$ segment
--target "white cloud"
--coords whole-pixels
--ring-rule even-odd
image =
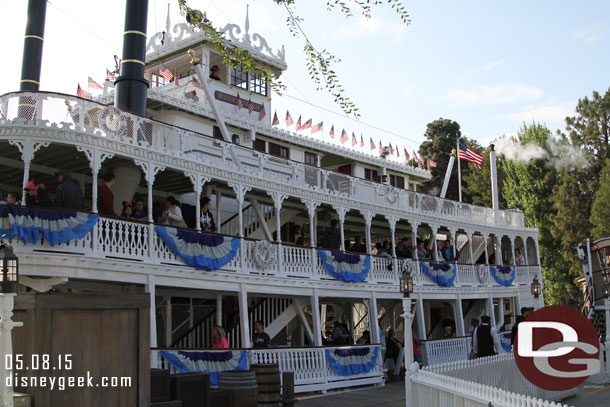
[[[573,33],[576,38],[581,40],[587,43],[592,43],[597,41],[604,37],[607,31],[607,27],[603,24],[596,24],[594,25],[580,28]]]
[[[568,115],[569,116],[574,115],[574,102],[564,102],[566,103],[554,104],[544,104],[533,106],[520,112],[506,115],[505,117],[520,122],[530,122],[532,121],[550,123],[562,123]]]
[[[336,28],[331,31],[323,30],[322,34],[330,37],[335,40],[344,41],[357,39],[374,36],[383,35],[393,40],[399,40],[405,32],[405,26],[400,24],[390,24],[377,17],[366,18],[364,15],[357,18],[348,20],[349,23]]]
[[[486,71],[490,71],[496,67],[504,63],[504,61],[502,60],[497,60],[484,65],[483,65],[482,69]]]
[[[477,85],[468,89],[464,89],[456,88],[449,91],[447,96],[451,101],[459,103],[470,103],[493,104],[515,102],[530,102],[540,98],[543,94],[543,91],[535,87],[530,87],[520,84],[503,84],[501,85]]]
[[[412,89],[412,87],[408,86],[404,86],[403,89],[403,93],[406,97],[407,96],[411,93]]]

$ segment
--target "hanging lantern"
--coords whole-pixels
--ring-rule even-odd
[[[14,254],[12,246],[9,244],[0,243],[0,268],[1,274],[0,274],[2,290],[3,293],[14,293],[17,291],[18,275],[18,257]]]
[[[541,285],[536,275],[534,278],[531,284],[531,293],[534,297],[535,298],[539,298],[539,296],[541,292]]]
[[[610,298],[610,272],[606,272],[603,278],[603,296],[605,297]]]
[[[410,294],[413,293],[413,278],[410,273],[409,273],[404,272],[400,279],[400,282],[402,289],[404,297],[406,298],[410,297]]]

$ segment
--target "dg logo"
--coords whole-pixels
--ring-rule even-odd
[[[563,306],[548,306],[534,312],[518,325],[517,335],[514,344],[514,352],[515,360],[520,371],[527,380],[539,388],[552,391],[561,391],[573,388],[581,384],[591,375],[600,372],[599,350],[599,340],[594,327],[586,317],[575,309]]]

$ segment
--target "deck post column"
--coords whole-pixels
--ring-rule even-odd
[[[216,207],[217,211],[216,216],[217,232],[221,234],[221,227],[222,223],[221,216],[222,194],[222,192],[218,189],[217,188],[215,192],[216,198]]]
[[[201,232],[201,202],[200,202],[203,185],[211,180],[211,178],[201,177],[201,175],[189,173],[185,171],[184,174],[190,179],[192,183],[194,188],[196,208],[196,230]]]
[[[417,236],[418,228],[420,224],[420,222],[414,221],[409,221],[410,224],[412,229],[412,243],[413,259],[416,261],[420,259],[418,259],[417,248]]]
[[[430,226],[432,230],[433,239],[432,246],[433,255],[432,259],[436,262],[442,260],[438,258],[438,250],[437,241],[439,225],[430,225]]]
[[[462,303],[461,295],[458,292],[456,299],[456,320],[457,336],[465,336],[465,330],[464,319]]]
[[[468,245],[469,249],[470,261],[471,265],[474,267],[475,262],[473,248],[473,231],[471,230],[466,230],[466,232],[468,239]]]
[[[150,259],[155,258],[157,252],[154,246],[154,228],[153,221],[154,223],[153,214],[153,186],[156,175],[159,171],[163,171],[165,167],[156,165],[151,161],[144,161],[134,160],[135,164],[140,167],[144,174],[147,185],[147,187],[148,223],[149,221],[148,236],[148,255]],[[93,180],[97,180],[97,176],[95,176]],[[94,191],[98,190],[94,185]]]
[[[311,298],[311,304],[313,321],[313,325],[314,333],[313,331],[314,339],[314,346],[322,346],[322,339],[321,326],[319,301],[318,290],[314,288]]]
[[[172,311],[171,297],[166,297],[165,318],[165,346],[170,347],[172,343]]]
[[[148,281],[145,285],[145,292],[149,293],[150,307],[150,348],[157,348],[157,331],[156,308],[156,289],[154,280],[154,276],[149,274],[148,277]],[[156,357],[151,357],[150,364],[152,369],[157,367],[157,362]]]
[[[317,278],[317,267],[318,263],[316,247],[317,243],[315,234],[316,230],[314,222],[315,222],[316,209],[319,203],[312,200],[307,200],[303,199],[302,201],[305,205],[307,209],[309,218],[310,237],[311,257],[311,272],[313,278]]]
[[[369,323],[371,338],[371,343],[380,343],[381,338],[378,317],[377,300],[376,295],[374,291],[372,291],[370,296],[369,313],[369,319],[370,323]]]
[[[404,319],[404,345],[405,353],[404,351],[405,377],[405,393],[406,407],[413,407],[413,396],[411,386],[411,375],[418,369],[413,370],[410,365],[414,364],[412,327],[414,316],[412,309],[413,308],[412,304],[413,302],[411,298],[403,298],[403,312],[402,316]]]
[[[457,264],[457,229],[455,228],[450,228],[450,242],[452,249],[452,253],[454,258]]]
[[[485,264],[488,265],[489,265],[489,256],[488,252],[489,236],[487,233],[482,233],[483,238],[484,242],[485,256]]]
[[[34,142],[30,139],[26,139],[22,141],[9,140],[9,144],[13,145],[17,147],[21,153],[21,157],[23,162],[24,168],[23,178],[21,191],[22,195],[25,187],[29,181],[30,175],[29,176],[30,171],[31,161],[33,160],[35,152],[39,150],[42,147],[47,147],[49,144],[49,142]],[[24,195],[21,203],[22,207],[26,205],[26,200]],[[89,158],[90,154],[86,154]],[[80,148],[79,151],[83,151]],[[91,164],[91,158],[90,161]]]
[[[490,295],[487,300],[488,304],[489,315],[491,319],[491,326],[494,327],[496,326],[496,321],[494,309],[493,300],[492,296]]]
[[[240,239],[240,254],[239,259],[240,263],[239,268],[242,273],[244,270],[244,257],[243,253],[244,247],[244,241],[243,218],[243,204],[246,192],[252,188],[240,184],[234,183],[227,184],[233,189],[236,195],[236,199],[238,204],[238,235]]]
[[[425,320],[424,312],[423,299],[420,294],[416,301],[416,308],[418,328],[418,332],[420,340],[426,340],[427,336]]]
[[[529,262],[527,252],[527,237],[524,239],[521,235],[521,241],[522,243],[521,250],[523,257],[523,265],[528,266],[529,266]]]
[[[365,222],[365,230],[366,248],[367,254],[372,255],[371,231],[372,219],[374,215],[373,213],[369,212],[365,212],[361,211],[362,216],[363,215]]]
[[[512,259],[511,264],[514,266],[516,266],[515,252],[515,241],[516,237],[513,235],[514,236],[509,236],[510,245],[510,257],[508,258]]]
[[[344,251],[348,249],[345,246],[345,237],[344,228],[345,216],[348,210],[347,208],[339,206],[334,206],[333,208],[337,211],[339,223],[340,225],[340,250]]]
[[[216,319],[216,325],[221,326],[222,326],[222,294],[217,294],[216,297],[216,316],[215,321]]]
[[[281,275],[284,271],[283,263],[284,257],[284,252],[282,247],[281,232],[281,213],[282,205],[283,201],[287,198],[287,195],[284,195],[278,192],[266,192],[272,197],[274,204],[276,223],[276,231],[277,253],[277,257],[278,271]]]
[[[399,271],[397,270],[396,257],[396,238],[395,234],[396,224],[398,222],[399,218],[394,216],[388,215],[385,216],[388,221],[390,227],[391,237],[391,253],[393,258],[394,266],[394,270]]]
[[[244,284],[240,284],[240,290],[238,294],[239,298],[240,327],[240,331],[241,347],[246,348],[251,348],[249,322],[249,313],[247,301],[247,286]],[[235,347],[234,343],[229,345]]]

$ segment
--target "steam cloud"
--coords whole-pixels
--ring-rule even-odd
[[[536,144],[528,143],[523,145],[509,136],[504,136],[494,141],[497,154],[502,156],[508,160],[528,163],[533,159],[545,160],[548,166],[558,169],[575,168],[585,168],[588,164],[584,152],[580,149],[574,146],[567,144],[561,144],[553,139],[549,140],[549,151]]]

